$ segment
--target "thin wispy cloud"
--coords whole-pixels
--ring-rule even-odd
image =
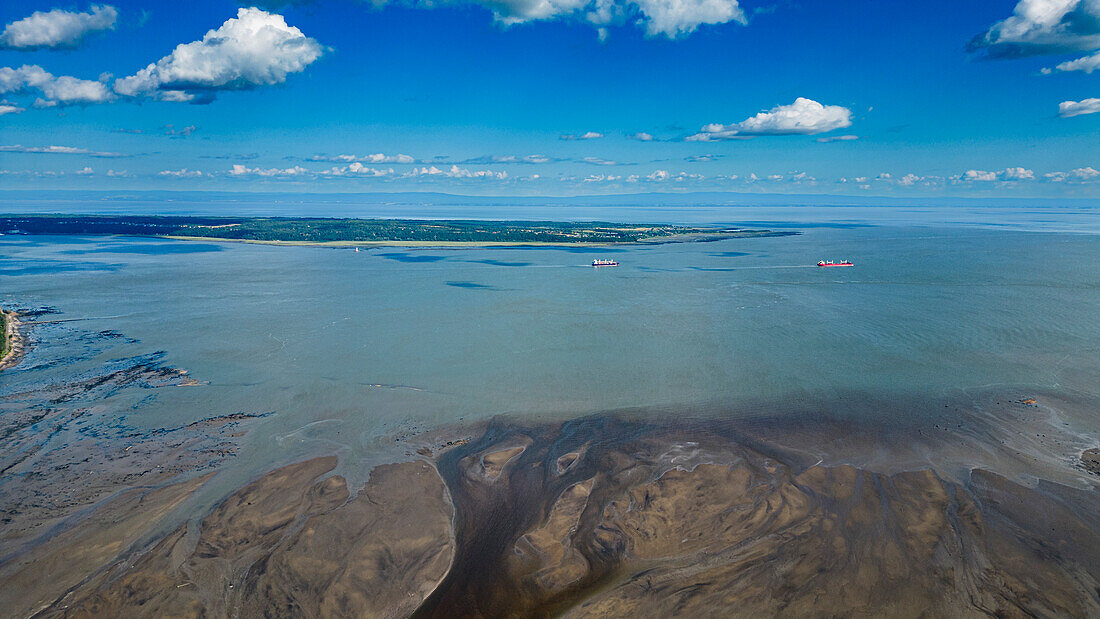
[[[592,165],[607,166],[611,166],[620,165],[616,161],[600,158],[601,157],[587,156],[589,157],[584,157],[577,161],[584,163]]]
[[[127,157],[128,155],[116,152],[98,151],[82,148],[67,146],[26,146],[15,144],[17,145],[0,145],[0,152],[35,154],[83,155],[100,158],[114,158]]]
[[[403,154],[399,154],[389,155],[381,153],[361,155],[342,154],[338,155],[313,155],[305,158],[306,161],[321,162],[326,162],[349,163],[355,162],[359,163],[382,164],[392,163],[407,164],[417,163],[417,160],[411,156]]]
[[[539,154],[534,154],[530,155],[489,155],[472,158],[464,160],[458,163],[470,165],[495,164],[524,164],[535,165],[553,163],[567,161],[567,159],[546,156]]]
[[[693,163],[699,163],[712,162],[722,158],[724,155],[714,154],[704,154],[700,155],[694,155],[683,158],[685,161]]]
[[[245,161],[258,159],[260,157],[259,153],[248,153],[244,154],[215,154],[213,155],[209,154],[199,155],[199,159],[230,160],[243,160]]]
[[[198,128],[194,125],[190,125],[177,129],[171,124],[163,126],[163,132],[166,136],[177,138],[191,136]]]
[[[4,100],[0,100],[0,116],[8,114],[17,114],[22,113],[25,109],[12,102]]]
[[[561,140],[570,141],[589,140],[600,139],[606,136],[602,133],[591,131],[578,134],[564,134],[558,137]]]

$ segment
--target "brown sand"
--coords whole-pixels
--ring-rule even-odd
[[[1082,466],[1088,471],[1093,474],[1100,475],[1100,448],[1093,448],[1085,450],[1082,454],[1080,458]]]
[[[132,539],[121,534],[135,518],[154,519],[193,487],[182,485],[127,498],[108,504],[101,515],[38,549],[0,582],[13,617],[48,603],[41,616],[228,616],[423,617],[632,616],[1097,616],[1100,612],[1100,503],[1097,493],[1041,481],[1032,488],[977,468],[964,480],[947,479],[931,469],[879,472],[854,466],[817,464],[775,445],[704,428],[667,428],[600,415],[552,426],[492,425],[481,438],[438,453],[435,462],[417,461],[376,467],[366,485],[352,498],[344,478],[330,475],[336,459],[320,458],[277,469],[222,500],[203,520],[113,558]],[[35,575],[59,581],[48,586],[34,582]],[[69,552],[81,561],[60,561]]]
[[[1095,616],[1100,612],[1100,501],[1094,493],[1048,483],[1030,489],[990,472],[975,470],[965,485],[948,481],[927,469],[885,475],[848,466],[800,465],[766,446],[741,444],[703,433],[683,434],[582,419],[563,432],[520,428],[496,442],[513,441],[522,433],[532,441],[497,480],[487,483],[462,469],[480,454],[498,451],[498,445],[473,443],[441,458],[439,465],[455,496],[457,552],[452,572],[418,611],[419,616],[539,616],[557,614],[585,616],[803,616],[870,615],[909,616],[1044,615]],[[560,459],[583,449],[584,455],[563,473]]]
[[[202,521],[195,541],[184,524],[127,567],[124,560],[117,576],[103,576],[74,591],[47,611],[44,615],[85,616],[402,616],[409,615],[445,575],[454,550],[450,534],[451,508],[441,479],[427,462],[414,462],[378,467],[357,497],[350,499],[344,478],[336,476],[318,480],[336,465],[335,457],[315,459],[273,471],[229,497]]]
[[[0,606],[6,616],[26,617],[51,603],[68,590],[112,561],[209,478],[209,475],[154,490],[130,490],[93,512],[80,526],[63,532],[49,539],[18,559],[4,563],[0,570]]]

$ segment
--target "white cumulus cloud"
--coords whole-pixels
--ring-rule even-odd
[[[200,177],[204,176],[203,172],[196,170],[191,170],[187,168],[183,168],[178,170],[163,170],[157,173],[158,175],[164,177],[187,178]],[[120,175],[121,176],[127,175],[124,170]]]
[[[105,5],[94,5],[85,13],[54,9],[47,12],[37,11],[28,17],[8,24],[0,34],[0,47],[25,50],[41,48],[74,47],[80,43],[87,34],[98,31],[114,29],[119,14],[113,6]]]
[[[559,137],[559,139],[569,141],[598,139],[605,137],[602,133],[591,131],[580,134],[564,134]]]
[[[700,132],[688,137],[688,141],[713,141],[735,139],[757,136],[784,135],[813,135],[851,126],[851,111],[845,107],[830,105],[825,105],[810,99],[799,97],[791,105],[780,105],[735,124],[710,124],[703,127]]]
[[[1088,182],[1094,182],[1100,180],[1100,171],[1090,167],[1077,168],[1068,172],[1056,172],[1045,174],[1044,179],[1050,182],[1083,183]]]
[[[428,8],[455,3],[479,5],[491,11],[496,21],[506,26],[542,20],[582,20],[595,27],[601,40],[608,37],[608,26],[631,23],[643,28],[648,36],[663,36],[674,38],[690,34],[703,25],[733,22],[745,25],[747,20],[738,0],[443,0],[439,2],[418,2],[414,0],[392,0],[399,3]],[[388,0],[372,0],[375,5],[385,4]]]
[[[114,85],[115,91],[124,96],[149,96],[164,100],[200,102],[209,101],[215,91],[249,89],[259,86],[283,83],[290,74],[301,72],[325,52],[317,41],[304,35],[297,27],[289,26],[282,16],[254,8],[240,8],[236,17],[226,21],[218,29],[208,31],[201,40],[179,45],[168,55],[131,76],[117,80]]]
[[[1094,71],[1100,68],[1100,52],[1092,55],[1061,63],[1055,66],[1058,71],[1081,71],[1090,75]],[[1044,68],[1045,73],[1050,71]]]
[[[1073,117],[1078,117],[1082,114],[1094,114],[1100,111],[1100,99],[1082,99],[1079,101],[1065,101],[1058,103],[1058,116],[1067,119]]]
[[[1085,50],[1094,50],[1100,47],[1100,0],[1019,0],[1012,15],[994,24],[984,33],[974,38],[969,45],[971,51],[982,51],[990,58],[1001,58]]]
[[[234,164],[229,171],[230,176],[241,177],[253,176],[264,177],[290,177],[308,175],[309,171],[299,166],[284,169],[276,168],[250,168],[241,164]]]
[[[644,21],[646,32],[649,36],[662,35],[672,38],[692,33],[701,25],[726,23],[732,21],[744,24],[748,23],[737,0],[634,0],[634,3],[645,17]]]
[[[321,171],[320,175],[326,177],[347,177],[370,178],[377,178],[391,176],[394,174],[394,168],[388,168],[384,169],[366,166],[358,162],[354,162],[346,166],[341,166],[333,167],[328,170]]]
[[[1029,169],[1021,167],[1010,167],[1000,171],[968,170],[962,174],[952,177],[951,180],[956,183],[980,183],[1000,181],[1027,181],[1036,179],[1033,171]]]
[[[1035,180],[1035,175],[1032,170],[1021,167],[1011,167],[1004,170],[1000,173],[1001,177],[1005,180],[1012,180],[1016,181],[1031,180]]]
[[[508,173],[504,171],[495,172],[490,170],[471,170],[467,168],[462,168],[453,164],[450,168],[439,168],[435,166],[429,166],[418,168],[414,168],[409,172],[404,175],[408,177],[435,177],[465,179],[493,179],[502,180],[508,178]]]
[[[86,80],[68,76],[55,76],[37,65],[24,65],[18,68],[0,67],[0,94],[33,91],[41,92],[45,98],[35,102],[36,107],[51,107],[59,105],[82,105],[103,103],[113,100],[115,96],[104,82],[98,81]]]
[[[640,180],[657,183],[672,182],[697,181],[703,180],[705,177],[699,174],[691,174],[686,172],[672,173],[666,170],[658,169],[647,175],[643,176]],[[627,180],[631,182],[636,182],[639,178],[635,177],[633,179],[629,178]]]

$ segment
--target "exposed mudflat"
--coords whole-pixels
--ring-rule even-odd
[[[352,488],[334,471],[337,458],[321,457],[276,469],[229,495],[203,517],[149,540],[134,535],[206,481],[204,476],[149,491],[126,493],[104,504],[89,518],[0,571],[5,615],[78,616],[649,616],[869,615],[912,616],[1096,616],[1100,609],[1100,499],[1096,490],[1043,481],[1027,485],[979,467],[960,477],[927,468],[892,470],[822,462],[777,442],[712,424],[659,425],[612,415],[600,415],[559,423],[522,425],[503,419],[488,424],[480,438],[435,452],[434,458],[375,467],[363,488]]]
[[[232,414],[208,418],[179,427],[144,430],[119,423],[108,426],[97,424],[95,401],[128,386],[149,389],[186,386],[194,382],[184,371],[162,366],[153,358],[123,359],[98,373],[70,382],[47,385],[28,393],[0,393],[0,545],[0,564],[18,552],[24,545],[36,543],[38,536],[50,536],[53,529],[105,500],[132,489],[147,489],[178,481],[179,477],[213,469],[236,452],[238,439],[256,415]]]
[[[447,578],[417,612],[418,616],[532,616],[562,614],[584,616],[832,615],[949,616],[972,615],[1094,615],[1100,611],[1100,500],[1095,492],[1044,482],[1030,488],[983,469],[974,469],[965,480],[952,481],[928,469],[883,474],[847,465],[817,465],[772,444],[705,431],[641,427],[612,418],[589,418],[553,428],[493,427],[482,440],[446,453],[438,464],[455,497],[457,554]],[[474,464],[501,452],[511,456],[498,478],[486,479]],[[511,446],[521,437],[530,440],[520,455]]]
[[[1081,463],[1084,468],[1091,473],[1098,475],[1100,475],[1100,448],[1090,448],[1081,453]]]
[[[442,480],[427,462],[414,462],[376,467],[367,485],[353,499],[342,476],[323,477],[336,466],[336,458],[326,457],[287,466],[266,475],[227,498],[192,531],[185,523],[136,558],[124,558],[58,601],[42,614],[49,616],[401,616],[410,614],[445,575],[454,553],[450,529],[452,512]]]

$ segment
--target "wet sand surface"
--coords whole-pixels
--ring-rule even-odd
[[[442,456],[438,464],[455,497],[457,555],[448,577],[416,613],[422,617],[575,615],[582,616],[851,615],[1093,615],[1100,610],[1100,522],[1096,492],[1045,482],[1031,488],[980,468],[956,482],[928,468],[884,474],[852,466],[818,464],[773,443],[720,431],[643,427],[614,418],[590,418],[551,428],[492,427],[482,440]],[[518,437],[533,439],[521,455],[512,457],[499,479],[486,481],[472,465]]]
[[[368,484],[352,499],[342,476],[322,477],[336,466],[336,459],[328,456],[288,466],[268,474],[227,498],[192,531],[185,523],[138,558],[125,558],[45,610],[43,616],[404,616],[410,614],[435,587],[450,566],[454,546],[450,533],[452,510],[442,480],[427,462],[413,462],[375,467]]]
[[[236,452],[236,443],[256,414],[230,414],[204,419],[174,428],[141,429],[118,423],[107,426],[97,423],[97,401],[123,388],[151,389],[185,387],[194,382],[184,371],[163,366],[153,357],[123,359],[93,375],[27,392],[6,393],[0,399],[0,513],[0,560],[5,561],[41,536],[48,536],[70,518],[79,518],[98,503],[135,488],[149,489],[179,480],[180,476],[212,470]]]
[[[1061,482],[957,465],[965,458],[1013,464],[1014,446],[1004,446],[1005,459],[965,456],[967,441],[940,437],[910,443],[891,466],[878,464],[875,449],[889,449],[884,433],[840,431],[826,423],[805,422],[797,429],[766,419],[734,423],[685,418],[672,425],[629,412],[533,425],[501,417],[478,430],[475,440],[422,444],[416,460],[375,467],[362,488],[349,488],[333,457],[320,457],[276,469],[229,495],[201,518],[146,540],[137,535],[205,481],[204,475],[155,489],[126,492],[97,508],[88,518],[0,568],[1,602],[7,616],[484,616],[792,616],[873,615],[908,616],[1096,616],[1100,608],[1100,494],[1084,458],[1065,465]],[[1004,403],[1024,421],[1041,400]],[[920,466],[911,454],[931,450],[939,464]],[[805,449],[805,434],[816,434],[815,449]],[[972,435],[988,432],[971,419]]]

